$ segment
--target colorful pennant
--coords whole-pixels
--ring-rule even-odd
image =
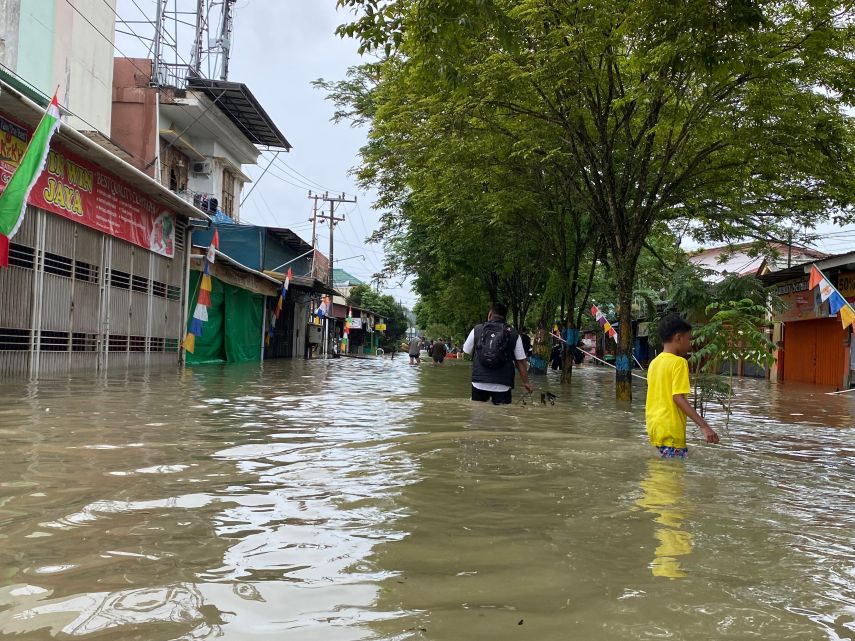
[[[196,337],[202,336],[204,323],[208,321],[208,308],[211,304],[212,279],[210,275],[210,266],[214,263],[217,249],[219,245],[218,232],[215,228],[211,244],[206,253],[203,269],[203,274],[200,280],[197,301],[190,323],[189,328],[182,343],[183,348],[190,353],[194,353]]]
[[[812,265],[810,274],[809,287],[812,291],[815,287],[819,287],[820,298],[823,302],[828,301],[830,314],[835,315],[839,314],[844,330],[855,322],[855,310],[814,264]]]
[[[617,332],[596,305],[593,305],[591,309],[591,313],[595,318],[605,333],[609,336],[613,338],[616,344],[618,343],[618,336]]]
[[[265,344],[268,345],[274,334],[275,326],[281,314],[290,284],[292,276],[292,269],[289,267],[285,280],[282,286],[274,309],[271,314],[268,324],[268,332],[265,338]]]

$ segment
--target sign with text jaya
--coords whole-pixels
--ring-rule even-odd
[[[142,193],[90,162],[75,156],[56,144],[52,144],[45,169],[30,192],[28,203],[39,208],[65,217],[99,231],[117,237],[166,257],[173,257],[175,250],[175,219],[173,214]],[[0,115],[0,192],[4,189],[23,155],[32,132]]]

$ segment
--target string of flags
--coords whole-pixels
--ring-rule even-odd
[[[352,321],[352,307],[348,307],[348,311],[347,316],[345,320],[344,327],[344,333],[342,341],[342,348],[346,353],[349,339],[350,329]]]
[[[614,339],[615,343],[618,344],[618,334],[612,325],[601,311],[596,305],[592,305],[591,313],[597,321],[605,333]]]
[[[277,302],[270,319],[268,323],[268,331],[265,340],[265,345],[269,345],[270,341],[274,334],[275,326],[281,314],[290,284],[292,276],[292,269],[289,267],[285,280],[282,285]]]
[[[206,253],[203,270],[198,293],[196,306],[191,320],[189,329],[184,338],[182,345],[187,352],[194,354],[196,337],[202,336],[204,323],[208,321],[208,309],[211,305],[212,278],[210,274],[210,267],[214,264],[219,243],[218,232],[215,228],[211,244]]]
[[[847,328],[855,322],[855,310],[853,307],[830,282],[819,269],[812,265],[810,274],[809,287],[811,291],[818,287],[821,301],[829,303],[829,311],[831,315],[839,315],[844,329]]]

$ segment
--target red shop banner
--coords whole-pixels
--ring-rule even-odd
[[[29,204],[144,248],[161,255],[172,258],[175,250],[175,216],[150,198],[94,164],[78,157],[58,145],[52,144],[45,169],[33,187],[28,200]],[[0,115],[0,192],[4,189],[23,156],[31,131]]]

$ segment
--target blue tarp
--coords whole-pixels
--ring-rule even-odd
[[[215,223],[210,230],[194,231],[192,243],[198,246],[206,246],[210,244],[213,236],[213,228],[217,229],[219,237],[219,249],[231,258],[245,266],[258,271],[278,269],[285,263],[293,261],[281,270],[285,271],[290,266],[295,275],[309,275],[311,268],[311,254],[305,259],[298,259],[301,253],[285,244],[275,236],[269,233],[266,227],[250,225]]]

